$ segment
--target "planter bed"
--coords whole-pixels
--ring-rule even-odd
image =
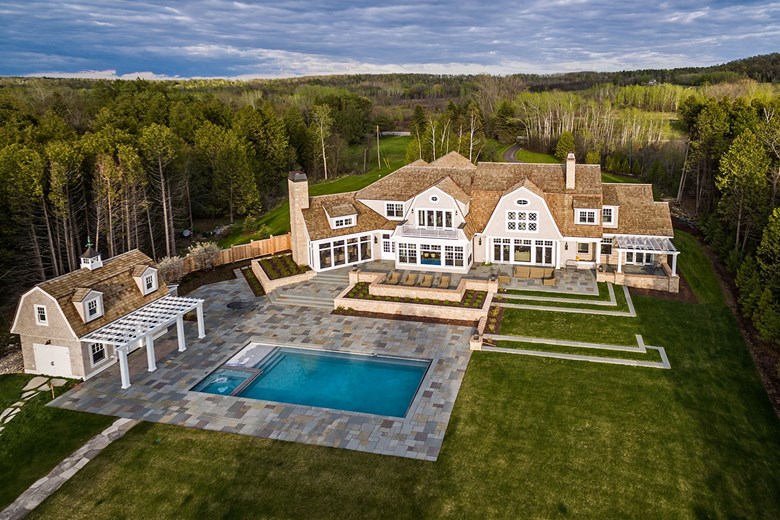
[[[268,257],[259,259],[259,263],[269,280],[274,280],[301,274],[311,270],[309,266],[299,266],[293,261],[292,256],[288,254]]]
[[[250,266],[245,267],[241,267],[241,271],[251,289],[256,296],[261,296],[265,295],[262,285],[253,272]]]
[[[452,307],[472,308],[476,309],[481,307],[488,293],[484,291],[466,290],[463,299],[459,301],[451,301],[420,298],[399,297],[387,296],[378,296],[369,294],[369,284],[365,282],[361,282],[356,284],[345,296],[345,298],[410,304],[419,304]]]

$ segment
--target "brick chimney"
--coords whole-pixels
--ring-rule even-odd
[[[576,162],[574,153],[570,152],[567,157],[566,162],[566,190],[575,190],[575,172]]]
[[[291,245],[293,260],[300,265],[309,265],[308,242],[308,234],[302,212],[302,210],[309,208],[309,199],[308,180],[306,174],[302,171],[291,171],[288,176],[288,186],[290,213],[291,237]]]

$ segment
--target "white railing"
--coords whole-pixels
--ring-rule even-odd
[[[405,225],[402,228],[402,236],[407,237],[435,238],[454,239],[458,239],[458,230],[452,229],[439,229],[421,228]]]

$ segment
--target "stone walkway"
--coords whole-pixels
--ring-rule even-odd
[[[538,344],[542,345],[561,346],[589,349],[595,349],[646,354],[648,350],[657,351],[661,358],[660,362],[576,354],[499,347],[483,346],[483,351],[532,356],[610,364],[651,368],[672,369],[664,347],[645,345],[641,335],[635,335],[638,347],[592,343],[521,336],[499,335],[485,334],[485,338],[497,341],[509,341]]]
[[[52,387],[61,387],[66,384],[66,380],[58,378],[52,378],[41,376],[36,376],[29,380],[25,386],[21,390],[20,400],[11,405],[0,413],[0,435],[8,423],[16,417],[26,403],[41,392],[50,391]]]
[[[0,520],[18,520],[23,518],[50,496],[113,441],[121,437],[138,422],[127,419],[118,419],[108,428],[91,439],[75,452],[57,465],[49,474],[35,482],[12,503],[0,513]]]
[[[470,356],[469,341],[473,329],[469,327],[333,315],[326,309],[274,304],[262,296],[255,309],[228,309],[226,303],[254,299],[243,277],[202,287],[191,295],[205,299],[206,337],[199,340],[193,327],[185,327],[188,348],[184,353],[173,351],[160,361],[155,372],[146,372],[143,367],[131,368],[131,387],[122,391],[117,366],[109,368],[52,402],[53,406],[101,414],[290,441],[427,460],[436,460]],[[406,417],[401,418],[373,415],[189,391],[193,386],[250,342],[317,348],[336,351],[397,356],[433,360]],[[175,342],[175,331],[171,331],[156,343]],[[146,356],[142,349],[130,357]]]

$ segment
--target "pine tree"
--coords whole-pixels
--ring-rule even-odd
[[[557,142],[556,146],[555,157],[561,161],[565,161],[569,153],[575,152],[575,143],[573,133],[566,131],[561,133]]]

